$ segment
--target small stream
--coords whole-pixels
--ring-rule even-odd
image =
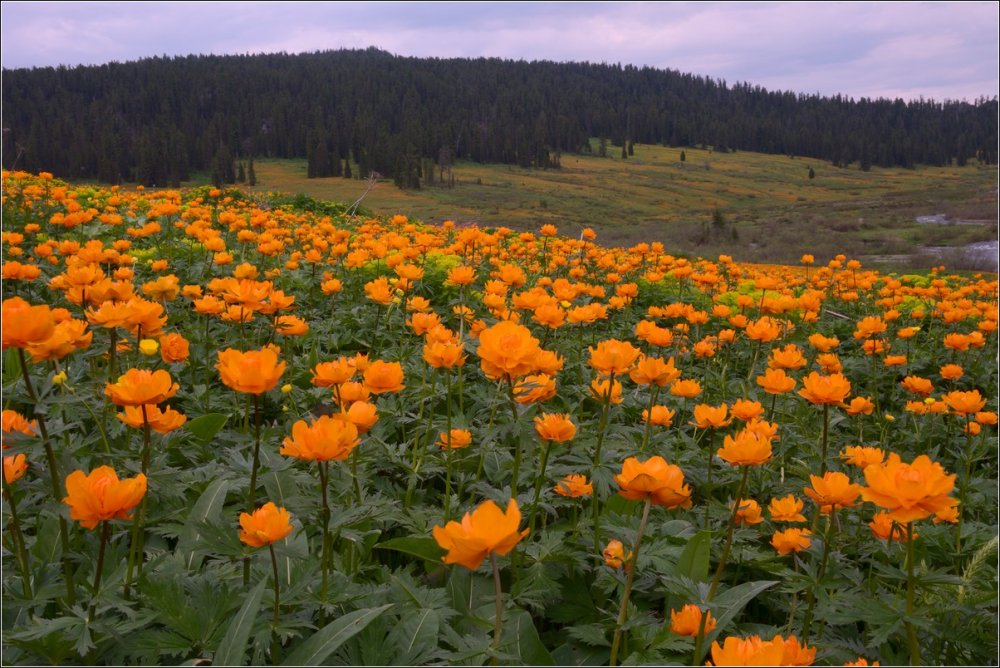
[[[981,270],[997,273],[1000,268],[1000,240],[994,239],[985,241],[976,242],[960,246],[925,246],[920,249],[922,254],[932,256],[941,260],[950,268]],[[961,225],[982,225],[985,221],[958,220],[949,220],[945,214],[923,215],[915,218],[916,222],[922,224]]]

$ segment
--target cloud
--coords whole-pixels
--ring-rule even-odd
[[[997,34],[1000,24],[993,2],[943,3],[333,3],[315,2],[181,3],[6,3],[2,5],[2,59],[4,67],[92,64],[166,54],[298,52],[376,46],[400,55],[447,57],[493,57],[533,60],[608,62],[651,66],[797,92],[877,97],[975,98],[999,93]]]

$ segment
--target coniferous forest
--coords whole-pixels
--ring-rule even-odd
[[[52,172],[61,177],[176,186],[196,171],[211,172],[217,182],[234,182],[253,158],[308,158],[309,176],[367,176],[374,171],[393,178],[401,187],[418,188],[436,165],[440,170],[457,160],[514,164],[524,167],[558,168],[561,154],[590,150],[590,136],[604,139],[600,146],[642,143],[676,146],[709,145],[717,151],[743,150],[820,158],[842,166],[855,162],[861,168],[997,161],[997,98],[981,98],[973,103],[955,101],[859,99],[767,90],[749,83],[731,83],[697,75],[630,65],[400,57],[373,48],[294,55],[188,56],[91,66],[3,70],[3,167]]]

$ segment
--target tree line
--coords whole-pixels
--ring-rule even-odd
[[[162,57],[94,66],[2,70],[3,167],[50,171],[61,177],[175,186],[196,171],[206,171],[227,182],[253,158],[307,158],[310,177],[390,175],[398,185],[410,188],[443,179],[455,160],[503,163],[536,168],[558,168],[561,154],[591,150],[591,136],[620,147],[624,158],[634,144],[707,145],[717,151],[740,150],[821,158],[840,166],[883,167],[997,162],[997,97],[982,97],[974,102],[833,97],[776,91],[670,70],[615,64],[531,62],[494,59],[405,58],[371,48],[298,54]]]

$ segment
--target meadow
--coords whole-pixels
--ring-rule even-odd
[[[529,231],[550,223],[575,236],[584,226],[601,230],[604,242],[620,246],[659,240],[679,255],[712,257],[738,249],[744,261],[792,263],[804,252],[833,256],[842,253],[884,268],[929,268],[935,262],[918,254],[923,246],[957,246],[997,238],[997,166],[931,167],[860,170],[856,163],[842,169],[816,159],[744,152],[717,153],[708,149],[636,145],[630,159],[620,159],[620,147],[609,146],[608,157],[597,157],[596,141],[593,154],[564,155],[561,169],[542,170],[463,162],[453,168],[456,185],[450,189],[436,182],[419,190],[401,190],[386,179],[364,198],[363,206],[382,216],[401,212],[425,222],[464,221]],[[339,178],[307,179],[305,160],[263,160],[255,163],[259,182],[256,191],[300,192],[325,200],[353,202],[365,192],[364,182]],[[932,225],[917,223],[917,217],[944,213],[949,219],[979,221],[973,225]],[[722,216],[722,225],[712,221],[716,209]],[[807,178],[811,167],[817,177]]]
[[[787,264],[756,264],[724,254],[694,258],[656,240],[615,246],[612,228],[563,226],[527,217],[509,225],[431,222],[401,201],[391,215],[350,215],[342,204],[273,192],[292,165],[259,163],[263,192],[205,187],[155,190],[65,184],[49,175],[3,172],[3,663],[9,665],[486,665],[976,665],[997,663],[997,274],[933,270],[887,274],[825,244]],[[556,172],[535,175],[549,196],[574,198],[554,185]],[[900,194],[918,188],[919,170],[899,174]],[[824,185],[814,205],[844,201]],[[315,181],[315,187],[358,188],[357,181]],[[742,153],[710,158],[714,172]],[[483,190],[501,175],[483,166]]]

